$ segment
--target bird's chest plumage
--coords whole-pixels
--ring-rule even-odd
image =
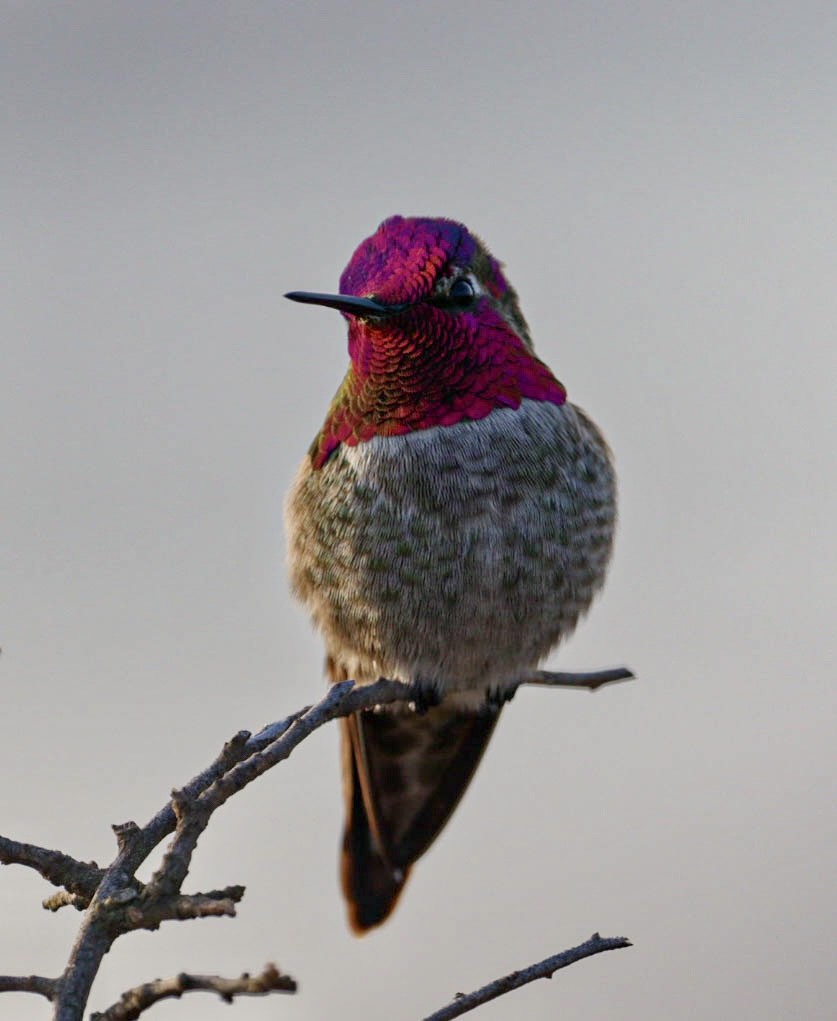
[[[528,400],[518,409],[498,409],[483,419],[340,447],[319,470],[304,461],[288,501],[289,546],[293,589],[308,606],[332,656],[350,676],[365,682],[381,675],[460,689],[495,686],[536,664],[575,624],[600,586],[610,552],[615,514],[615,485],[607,448],[597,430],[576,407]]]

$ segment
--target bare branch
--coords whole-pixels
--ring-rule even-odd
[[[603,938],[596,932],[588,941],[521,970],[512,973],[494,981],[469,994],[457,994],[452,1002],[424,1019],[424,1021],[450,1021],[495,998],[540,978],[551,978],[554,972],[587,957],[606,951],[624,948],[632,946],[631,942],[625,938]]]
[[[59,980],[35,975],[28,976],[0,976],[0,992],[27,992],[41,995],[51,1001],[55,998]]]
[[[254,734],[240,730],[225,746],[210,766],[172,794],[172,798],[143,828],[130,821],[114,827],[118,846],[117,856],[106,870],[79,862],[64,854],[0,838],[0,862],[23,864],[35,869],[56,885],[65,887],[69,895],[58,895],[45,902],[53,911],[67,903],[81,908],[90,902],[62,977],[49,988],[56,1003],[55,1021],[79,1021],[102,960],[117,937],[136,928],[156,928],[163,920],[235,914],[235,904],[245,892],[242,886],[207,894],[184,895],[181,891],[198,841],[214,812],[232,796],[285,758],[315,730],[334,719],[380,705],[413,701],[416,692],[408,685],[384,679],[361,687],[349,681],[331,685],[323,698]],[[524,684],[596,688],[606,683],[631,677],[631,672],[621,668],[588,674],[531,672],[503,689],[508,695]],[[136,877],[136,871],[155,848],[170,834],[174,833],[161,864],[146,887]],[[599,945],[591,954],[612,947]]]
[[[93,862],[83,863],[60,851],[43,848],[36,845],[24,843],[0,836],[0,864],[17,864],[34,869],[44,878],[55,886],[62,887],[85,898],[89,901],[104,876],[104,871]]]
[[[235,980],[216,976],[192,975],[184,973],[167,979],[159,979],[124,992],[119,1001],[103,1012],[91,1014],[91,1021],[133,1021],[143,1012],[156,1003],[167,998],[180,998],[184,993],[198,991],[214,992],[226,1002],[232,1003],[236,996],[266,995],[272,992],[296,993],[297,984],[293,978],[281,974],[274,965],[268,964],[260,975],[252,976],[245,973]]]
[[[305,708],[287,719],[269,727],[237,748],[236,760],[209,785],[192,795],[192,783],[182,790],[173,792],[172,804],[177,821],[175,837],[147,888],[149,895],[169,896],[179,890],[186,876],[198,839],[206,827],[213,812],[232,796],[288,756],[310,733],[334,719],[374,705],[409,699],[411,695],[408,685],[383,679],[371,685],[355,686],[352,680],[332,685],[318,704]]]
[[[520,679],[518,685],[529,685],[558,686],[578,688],[586,688],[593,691],[606,684],[634,679],[635,675],[629,669],[620,667],[591,672],[565,672],[533,671]]]
[[[118,828],[119,851],[101,883],[84,918],[63,975],[56,1004],[55,1021],[77,1021],[81,1017],[102,960],[116,938],[131,927],[126,918],[120,926],[112,909],[114,903],[136,896],[134,873],[157,844],[174,830],[178,830],[161,866],[141,895],[148,905],[176,894],[185,876],[198,838],[213,811],[230,797],[290,753],[308,734],[335,717],[378,704],[409,698],[409,688],[396,682],[384,681],[356,689],[352,681],[332,686],[317,706],[308,707],[269,727],[254,737],[242,731],[229,741],[211,766],[188,783],[145,827],[135,828],[128,825]],[[204,800],[204,793],[214,792]]]
[[[235,906],[243,897],[246,888],[242,886],[232,886],[223,890],[187,895],[183,894],[166,899],[157,899],[148,904],[144,904],[141,899],[135,904],[130,904],[124,910],[124,929],[157,929],[161,922],[171,920],[185,920],[212,917],[235,917]]]

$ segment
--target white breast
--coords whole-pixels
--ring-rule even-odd
[[[342,445],[319,471],[304,461],[289,498],[287,511],[292,584],[325,637],[329,652],[357,680],[368,681],[385,676],[457,689],[494,687],[535,665],[577,622],[603,581],[615,524],[615,480],[605,440],[576,407],[525,400],[519,410],[499,409],[480,421],[428,429],[396,437],[378,437],[353,447]]]

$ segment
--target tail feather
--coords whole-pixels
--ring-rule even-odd
[[[445,825],[472,778],[495,725],[500,710],[490,708],[471,713],[444,703],[422,714],[406,711],[362,712],[342,721],[346,817],[341,866],[343,888],[352,929],[359,934],[383,922],[393,910],[413,863],[428,849]]]
[[[394,868],[378,849],[378,841],[370,826],[370,820],[365,806],[352,733],[357,730],[354,717],[341,721],[344,764],[344,792],[346,816],[341,859],[341,880],[351,928],[358,935],[382,923],[394,909],[410,870]]]

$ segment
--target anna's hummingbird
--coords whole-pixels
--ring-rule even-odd
[[[348,324],[349,368],[319,432],[301,466],[286,505],[292,585],[325,638],[330,681],[372,682],[383,676],[413,685],[414,704],[364,712],[341,721],[346,819],[342,853],[342,880],[351,926],[358,934],[384,921],[393,908],[411,867],[441,831],[473,776],[511,683],[532,669],[573,628],[604,581],[616,517],[615,478],[607,443],[585,413],[567,401],[565,388],[536,356],[515,292],[485,245],[462,224],[445,219],[391,217],[358,247],[341,277],[338,295],[293,292],[286,297],[341,310]]]

